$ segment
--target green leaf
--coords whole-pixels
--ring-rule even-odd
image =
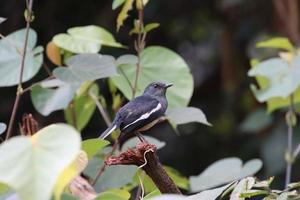
[[[5,132],[5,131],[7,127],[5,123],[0,122],[0,135]]]
[[[111,166],[107,167],[103,174],[100,177],[96,183],[94,187],[97,192],[105,191],[105,190],[113,188],[119,188],[124,186],[127,184],[131,183],[134,176],[137,170],[137,167],[135,166],[117,165],[119,166]],[[84,174],[92,178],[96,177],[97,174],[99,169],[103,166],[104,162],[100,158],[96,157],[93,158],[93,159],[89,161],[89,164],[85,170],[84,169]]]
[[[258,47],[262,48],[270,48],[281,49],[289,51],[294,51],[295,49],[292,44],[289,40],[288,38],[280,37],[276,37],[265,41],[259,42],[255,45]]]
[[[151,23],[147,24],[144,28],[144,31],[147,32],[148,32],[159,27],[161,25],[158,23]]]
[[[53,112],[54,111],[64,109],[68,106],[69,103],[72,99],[75,94],[77,87],[58,80],[54,79],[52,80],[42,82],[41,86],[35,86],[31,91],[31,99],[34,106],[37,111],[43,115],[46,116]],[[47,87],[57,87],[56,89],[52,89]]]
[[[21,56],[24,44],[25,39],[25,35],[26,29],[22,29],[12,33],[4,38],[0,40],[0,87],[13,86],[18,84],[19,82],[20,73],[22,56]],[[34,48],[36,44],[37,38],[36,32],[30,28],[29,33],[27,49],[24,66],[24,70],[23,75],[22,82],[26,82],[35,76],[39,70],[42,64],[43,60],[43,53],[42,55],[43,48],[40,46]]]
[[[88,157],[89,160],[93,158],[96,154],[98,152],[108,145],[109,143],[109,141],[103,140],[96,138],[94,139],[89,139],[82,141],[82,150],[83,150],[87,153]]]
[[[119,57],[118,58],[116,61],[116,65],[118,66],[124,64],[132,64],[134,65],[138,63],[138,57],[135,55],[130,54],[127,54],[123,55]]]
[[[171,194],[164,194],[160,196],[156,197],[150,200],[215,200],[225,191],[234,184],[236,183],[234,182],[221,187],[209,190],[204,191],[194,195],[188,196],[179,195]]]
[[[122,146],[122,151],[124,151],[128,149],[129,148],[137,147],[135,146],[141,141],[137,138],[139,137],[135,137],[128,139]],[[153,144],[158,148],[156,149],[160,149],[163,148],[166,144],[166,143],[155,138],[150,136],[143,136],[146,140],[147,141],[151,144]]]
[[[175,108],[167,110],[166,115],[171,121],[172,122],[176,124],[183,124],[193,122],[197,122],[210,126],[212,125],[207,121],[205,114],[199,108],[193,107],[183,107],[181,108]]]
[[[271,115],[266,113],[267,112],[263,110],[265,109],[257,109],[249,114],[246,118],[247,119],[244,119],[239,128],[242,132],[245,132],[256,133],[267,127],[271,125],[273,118]]]
[[[128,17],[128,14],[127,14],[132,8],[134,0],[125,0],[125,2],[117,18],[117,32],[123,24],[124,20]]]
[[[0,181],[8,185],[16,191],[22,200],[46,200],[50,199],[56,181],[60,174],[77,156],[80,150],[80,136],[74,128],[63,124],[57,124],[48,126],[40,130],[33,137],[16,136],[1,144],[0,149],[0,162],[2,163],[0,166]]]
[[[275,58],[269,59],[258,64],[248,72],[248,75],[253,77],[256,76],[262,76],[268,78],[270,84],[265,88],[259,90],[252,84],[252,89],[256,97],[259,102],[265,102],[271,98],[278,97],[286,98],[292,94],[300,85],[300,70],[299,66],[300,62],[300,55],[295,57],[290,64],[283,59],[279,58]]]
[[[242,161],[238,158],[228,158],[222,159],[214,163],[205,169],[200,175],[196,176],[190,176],[190,183],[191,191],[194,192],[207,189],[207,188],[211,188],[219,185],[246,177],[254,174],[260,170],[262,166],[262,162],[258,159],[254,159],[249,161],[242,165]]]
[[[158,190],[160,189],[156,189],[154,190],[145,196],[144,195],[144,199],[142,200],[148,200],[152,199],[152,198],[157,196],[161,194],[162,193]]]
[[[123,47],[122,46],[121,44],[116,42],[115,38],[107,30],[103,28],[98,26],[90,25],[91,26],[86,26],[74,27],[67,30],[68,34],[62,33],[57,35],[53,37],[52,42],[53,40],[54,44],[61,48],[74,53],[96,53],[100,51],[101,46],[119,47]]]
[[[245,178],[240,181],[239,182],[234,188],[234,189],[231,194],[230,196],[230,200],[245,200],[245,198],[241,198],[240,195],[241,193],[246,192],[246,191],[251,189],[254,185],[255,183],[255,179],[252,177],[248,177],[246,178]]]
[[[131,195],[130,194],[128,191],[119,189],[113,189],[106,191],[99,194],[95,199],[96,200],[129,200]]]
[[[53,75],[62,81],[66,82],[70,84],[81,84],[86,81],[91,81],[116,75],[116,70],[115,61],[112,56],[96,54],[80,54],[74,56],[67,60],[68,67],[59,67],[53,70]]]
[[[63,193],[61,197],[61,200],[77,200],[79,199],[67,193]]]
[[[189,182],[188,178],[187,178],[180,174],[177,170],[173,168],[168,166],[164,166],[164,170],[165,169],[167,173],[178,187],[182,189],[188,190],[189,188]]]
[[[272,97],[274,98],[270,98],[267,102],[267,108],[268,112],[271,112],[279,108],[285,107],[289,105],[290,103],[290,99],[289,97],[285,98],[279,97]],[[256,79],[261,89],[264,89],[268,87],[269,86],[269,82],[267,78],[260,76],[256,76]],[[298,88],[294,93],[294,101],[296,102],[300,102],[300,88]],[[254,68],[259,62],[258,60],[254,59],[252,59],[251,62],[251,67]]]
[[[122,5],[125,1],[126,0],[113,0],[112,7],[113,10],[117,9],[118,7]]]
[[[244,198],[248,198],[262,195],[267,195],[268,193],[268,191],[262,190],[249,190],[240,194],[240,197]]]
[[[89,96],[89,88],[87,88],[83,91],[80,91],[82,87],[85,87],[85,83],[77,90],[81,92],[79,93],[74,97],[72,102],[65,110],[64,115],[65,113],[65,118],[70,125],[71,123],[74,127],[73,116],[72,117],[73,113],[74,112],[76,119],[76,127],[78,131],[81,131],[88,123],[93,115],[94,111],[95,111],[96,107],[95,101]],[[95,93],[95,96],[98,96],[99,92],[99,89],[97,84],[96,83],[92,83],[92,85],[89,84],[90,89]]]
[[[193,91],[193,78],[187,65],[183,59],[179,55],[172,51],[166,48],[158,46],[153,46],[147,48],[142,51],[141,56],[141,69],[137,89],[137,95],[141,95],[145,87],[150,83],[158,80],[163,81],[167,83],[173,83],[172,87],[168,89],[167,96],[170,108],[182,107],[186,106],[189,102],[191,98]],[[127,99],[131,99],[132,95],[131,87],[126,80],[126,78],[120,73],[122,75],[113,77],[112,79],[114,83],[121,91]],[[133,85],[135,79],[136,69],[136,65],[129,64],[125,65],[126,64],[118,66],[126,75]]]

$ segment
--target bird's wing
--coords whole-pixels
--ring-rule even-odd
[[[154,98],[146,96],[139,96],[126,104],[126,105],[121,108],[119,112],[118,112],[122,121],[121,128],[124,129],[128,128],[131,126],[135,127],[134,126],[146,121],[154,116],[159,116],[163,114],[161,110],[162,106],[159,101]]]

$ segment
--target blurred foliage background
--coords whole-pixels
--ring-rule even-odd
[[[257,102],[249,88],[249,83],[254,81],[247,77],[247,72],[250,67],[249,61],[252,57],[267,58],[273,56],[273,51],[255,48],[255,42],[277,35],[289,37],[296,45],[300,40],[296,30],[288,23],[288,13],[284,13],[283,7],[291,1],[279,0],[188,0],[151,0],[145,11],[145,23],[156,22],[160,23],[160,27],[147,36],[147,44],[165,46],[179,53],[189,65],[194,77],[195,89],[190,105],[201,108],[214,127],[194,123],[178,126],[178,134],[166,123],[157,126],[147,133],[152,135],[167,143],[166,147],[158,152],[162,163],[173,167],[186,176],[199,174],[206,167],[213,162],[224,157],[236,156],[245,161],[257,157],[263,159],[264,167],[259,174],[259,178],[265,178],[271,175],[276,175],[275,186],[283,186],[285,163],[284,159],[286,134],[286,126],[283,120],[284,113],[277,111],[270,115],[266,114],[266,106]],[[35,19],[31,26],[38,32],[38,44],[45,46],[52,38],[56,34],[64,32],[71,27],[94,24],[105,28],[112,32],[119,42],[128,46],[130,52],[134,52],[133,39],[128,34],[131,28],[135,13],[130,12],[130,17],[118,34],[115,29],[115,20],[118,13],[111,10],[111,0],[44,0],[34,2],[34,9]],[[1,0],[0,15],[9,19],[0,26],[0,32],[6,35],[25,26],[23,15],[25,3],[17,0]],[[21,103],[17,118],[18,123],[24,113],[32,113],[42,127],[55,122],[60,122],[64,120],[62,111],[56,112],[47,117],[43,117],[36,112],[31,103],[29,94],[26,94]],[[1,88],[0,111],[0,121],[8,122],[11,111],[16,90],[11,88]],[[105,124],[98,112],[82,133],[84,139],[98,136],[105,128]],[[109,48],[101,52],[117,56],[129,52],[125,49],[115,49]],[[109,93],[106,82],[100,81],[102,94]],[[300,180],[300,171],[293,170],[292,180]],[[298,126],[295,131],[295,143],[300,141]],[[52,65],[47,59],[46,64],[52,69]],[[32,81],[40,80],[38,75]],[[44,71],[40,70],[40,76],[44,75]],[[295,169],[300,165],[296,162]]]

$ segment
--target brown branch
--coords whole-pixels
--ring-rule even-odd
[[[20,102],[20,99],[22,95],[22,90],[23,90],[22,86],[22,82],[25,65],[25,61],[27,49],[28,40],[29,36],[30,24],[32,20],[32,10],[33,0],[28,0],[30,1],[26,1],[28,14],[26,17],[26,28],[25,39],[24,43],[22,56],[21,61],[20,71],[19,82],[17,89],[16,97],[15,100],[12,113],[10,119],[7,132],[6,135],[5,140],[9,139],[12,133],[12,130],[16,115],[17,110]]]
[[[86,180],[82,177],[81,176],[77,176],[70,182],[69,187],[71,194],[77,197],[81,200],[91,200],[96,198],[97,194],[93,187],[89,184],[87,180]]]
[[[156,146],[148,143],[140,143],[133,149],[129,149],[118,156],[112,156],[108,158],[104,163],[109,166],[112,165],[135,165],[141,167],[146,173],[153,181],[161,193],[167,193],[182,194],[178,188],[173,181],[168,175],[159,160],[157,155],[157,151]]]

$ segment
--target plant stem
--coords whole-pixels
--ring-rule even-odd
[[[22,57],[21,61],[21,65],[18,88],[17,87],[17,92],[14,104],[12,113],[10,119],[8,129],[7,131],[5,140],[9,139],[12,133],[12,129],[15,119],[21,96],[22,96],[22,90],[23,90],[22,86],[22,82],[25,65],[25,60],[27,49],[28,40],[29,36],[30,24],[32,16],[32,10],[33,0],[28,0],[30,1],[26,1],[27,8],[28,14],[25,19],[26,19],[26,28],[25,39],[23,49]]]
[[[136,72],[134,84],[132,91],[132,98],[134,98],[136,94],[137,90],[138,81],[141,69],[141,53],[143,50],[145,46],[145,34],[143,30],[144,29],[143,18],[144,13],[143,10],[144,9],[143,4],[141,9],[138,9],[138,13],[139,27],[138,36],[136,41],[135,42],[135,49],[137,53],[138,61],[136,65]]]
[[[111,125],[111,120],[108,114],[107,113],[107,112],[102,105],[95,95],[91,93],[89,93],[89,95],[94,101],[103,118],[105,122],[108,127]]]
[[[292,168],[293,160],[292,144],[293,138],[293,125],[294,109],[294,98],[293,93],[290,97],[290,104],[287,118],[288,132],[287,152],[288,157],[287,160],[286,174],[285,181],[285,183],[286,188],[289,183],[290,183],[291,179]]]

